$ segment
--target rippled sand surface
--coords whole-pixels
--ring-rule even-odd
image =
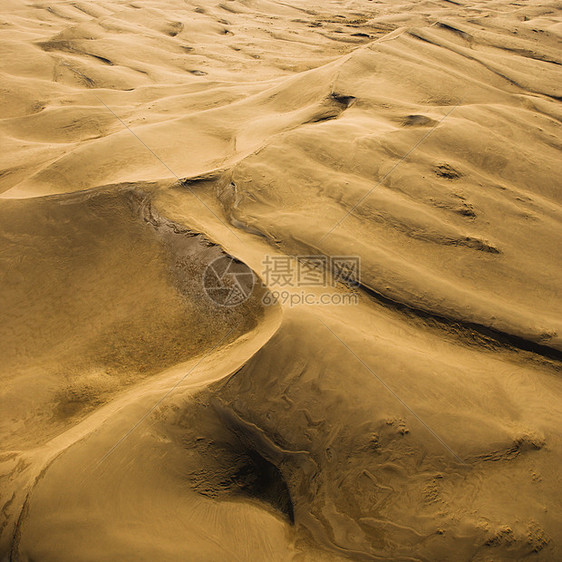
[[[421,561],[560,560],[562,556],[562,337],[561,70],[562,10],[552,1],[230,0],[2,0],[0,18],[0,559],[13,562],[417,560]],[[253,285],[236,285],[240,300],[225,302],[222,286],[209,289],[210,265],[226,262],[250,274]],[[263,264],[289,264],[292,276],[306,255],[320,261],[322,284],[278,283]],[[354,285],[337,282],[336,258],[356,258],[361,272]]]

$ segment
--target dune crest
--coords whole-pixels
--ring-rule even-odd
[[[0,559],[10,561],[167,560],[556,560],[562,556],[561,466],[562,265],[560,53],[562,15],[556,2],[424,0],[420,2],[263,0],[8,1],[0,8],[0,136],[0,339],[2,343],[0,447]],[[285,264],[293,276],[309,260],[322,264],[306,273],[324,279],[315,287],[271,280],[271,263]],[[360,273],[353,283],[342,281],[336,259],[355,259]]]

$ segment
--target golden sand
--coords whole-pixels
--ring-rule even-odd
[[[562,560],[562,351],[561,58],[562,14],[556,1],[338,0],[3,0],[0,7],[0,528],[0,559],[14,562],[418,560],[419,561]],[[319,259],[322,283],[273,280],[264,263],[300,269],[299,255]],[[353,286],[333,281],[335,258],[357,258],[361,276]],[[210,264],[232,263],[234,272],[208,269]]]

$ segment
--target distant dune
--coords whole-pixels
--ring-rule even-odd
[[[0,560],[38,562],[121,561],[562,560],[562,224],[561,179],[562,12],[557,2],[332,0],[206,0],[5,0],[0,7],[0,381]],[[359,266],[353,282],[341,276],[343,262]]]

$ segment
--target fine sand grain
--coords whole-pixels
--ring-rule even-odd
[[[551,1],[356,0],[2,0],[0,14],[0,560],[13,562],[417,560],[421,561],[562,560],[562,331],[561,74],[562,10]],[[354,287],[327,282],[338,272],[324,263],[325,285],[306,288],[286,283],[275,301],[264,262],[295,263],[294,256],[358,257],[361,275]],[[227,263],[251,281],[208,289],[211,263]]]

